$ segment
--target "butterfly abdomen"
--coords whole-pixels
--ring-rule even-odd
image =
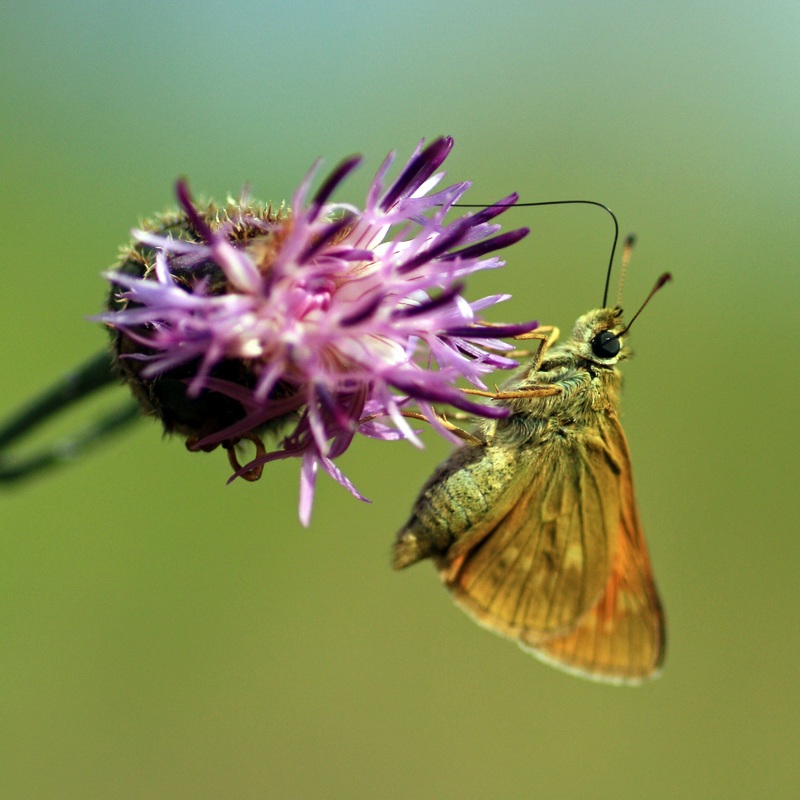
[[[514,502],[518,484],[519,456],[500,444],[492,446],[470,445],[459,448],[439,466],[418,497],[409,520],[397,536],[394,550],[393,565],[398,569],[425,558],[445,553],[456,542],[467,536],[472,537],[489,530],[491,526]]]

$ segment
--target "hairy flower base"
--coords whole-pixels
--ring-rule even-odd
[[[290,457],[302,458],[300,516],[307,525],[319,466],[356,496],[364,500],[334,463],[358,434],[383,439],[405,438],[420,444],[405,415],[428,420],[442,435],[450,435],[432,404],[445,404],[483,417],[502,416],[503,410],[473,402],[454,385],[460,378],[484,390],[483,375],[516,363],[499,354],[512,348],[503,339],[533,330],[537,323],[487,327],[479,314],[509,296],[495,295],[470,303],[462,297],[463,281],[471,272],[503,266],[495,252],[527,235],[527,228],[501,233],[493,220],[517,199],[515,194],[477,213],[446,221],[447,214],[468,187],[465,182],[434,192],[444,173],[435,173],[452,147],[452,139],[441,138],[418,150],[385,190],[384,179],[393,157],[388,157],[370,185],[364,209],[330,202],[332,193],[360,160],[346,159],[308,200],[316,166],[295,193],[290,210],[253,204],[246,199],[221,207],[193,202],[184,183],[178,183],[179,210],[145,223],[108,277],[112,285],[108,312],[97,317],[112,329],[117,367],[146,411],[160,418],[166,430],[184,435],[191,450],[227,449],[237,476],[255,479],[268,461]],[[233,448],[243,439],[256,443],[257,457],[240,467]],[[268,433],[279,441],[278,449],[268,453],[261,440]]]
[[[201,341],[195,355],[186,360],[186,343],[180,343],[172,355],[178,366],[163,364],[156,373],[148,365],[164,351],[150,346],[154,328],[152,306],[132,301],[127,289],[130,278],[156,280],[155,263],[162,250],[144,243],[147,234],[202,246],[202,241],[186,212],[170,212],[145,222],[142,230],[124,252],[115,270],[121,281],[113,279],[108,304],[117,321],[131,321],[132,312],[139,311],[145,322],[140,325],[111,325],[118,368],[144,409],[161,420],[167,432],[186,436],[188,449],[213,450],[219,444],[230,446],[236,443],[235,437],[226,443],[214,435],[241,421],[245,415],[242,400],[235,397],[236,386],[252,392],[257,384],[257,364],[245,358],[225,357],[211,365],[199,391],[197,378],[203,362],[204,346]],[[235,246],[275,239],[288,224],[288,215],[263,206],[231,203],[221,208],[209,202],[196,212],[211,229],[226,227],[228,240]],[[203,297],[223,297],[231,291],[226,275],[212,257],[193,257],[187,251],[168,259],[169,274],[174,287],[172,304],[184,300],[177,292],[185,293],[187,301],[194,292]],[[280,381],[270,392],[270,403],[291,395],[290,386]],[[222,386],[230,385],[231,392],[212,390],[215,382]],[[210,437],[215,440],[198,447],[198,443]],[[141,288],[161,290],[155,281],[152,286]],[[303,406],[299,397],[297,407]]]

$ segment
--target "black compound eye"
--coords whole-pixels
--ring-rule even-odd
[[[606,359],[612,358],[618,355],[621,348],[620,339],[610,331],[606,330],[596,335],[591,342],[592,351],[597,358]]]

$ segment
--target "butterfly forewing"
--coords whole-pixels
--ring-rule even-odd
[[[621,501],[614,564],[602,596],[593,609],[583,617],[571,632],[555,636],[545,641],[523,634],[520,641],[544,660],[591,677],[609,681],[635,683],[657,674],[663,659],[665,644],[665,629],[663,612],[655,585],[635,500],[629,454],[623,431],[614,417],[611,433],[622,469],[619,476]]]

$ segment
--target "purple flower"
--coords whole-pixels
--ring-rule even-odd
[[[493,220],[517,199],[515,194],[486,209],[447,222],[445,218],[470,184],[462,183],[436,190],[445,173],[436,173],[454,144],[448,136],[418,148],[395,180],[383,187],[393,156],[386,158],[369,187],[364,209],[329,201],[332,193],[361,160],[353,157],[339,165],[309,200],[316,164],[294,195],[290,211],[254,205],[246,200],[223,207],[195,205],[184,182],[176,187],[181,211],[166,215],[134,232],[134,242],[115,269],[105,274],[113,286],[108,311],[97,318],[113,329],[118,367],[147,411],[160,417],[167,430],[185,434],[190,450],[227,449],[237,476],[255,479],[266,462],[287,457],[301,457],[300,519],[308,525],[319,466],[360,499],[364,499],[334,463],[357,434],[383,439],[405,438],[420,444],[406,416],[412,413],[429,421],[439,433],[449,436],[432,404],[444,404],[485,417],[504,416],[506,410],[473,402],[454,385],[459,378],[485,390],[482,377],[498,368],[515,367],[515,362],[497,353],[513,347],[500,339],[532,330],[537,323],[488,327],[480,322],[480,313],[509,296],[495,295],[470,303],[461,295],[464,279],[471,273],[504,265],[494,253],[526,236],[527,228],[500,234]],[[256,443],[257,457],[240,467],[233,448],[244,438]],[[267,453],[260,435],[278,434],[279,449]]]

